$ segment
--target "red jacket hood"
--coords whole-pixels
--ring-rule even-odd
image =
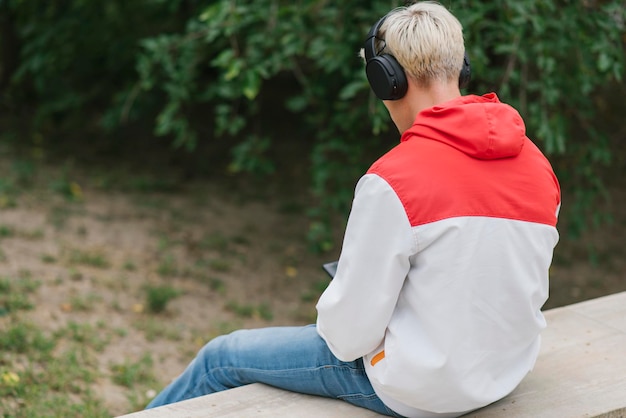
[[[430,139],[445,143],[477,159],[497,159],[513,157],[521,152],[525,139],[525,125],[519,113],[509,105],[500,102],[495,93],[489,93],[482,96],[470,95],[460,97],[422,111],[418,114],[414,123],[401,137],[401,142],[413,139]]]

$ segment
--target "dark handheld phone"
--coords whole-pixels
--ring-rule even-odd
[[[323,268],[332,279],[335,275],[337,270],[338,261],[335,261],[323,264]]]

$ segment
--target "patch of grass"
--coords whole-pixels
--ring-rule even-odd
[[[29,294],[33,293],[40,286],[40,282],[32,279],[28,273],[23,272],[18,279],[13,279],[6,277],[0,277],[0,317],[20,310],[29,310],[34,307],[33,303],[29,300]]]
[[[50,190],[64,197],[67,201],[76,202],[82,201],[84,197],[82,188],[78,182],[72,178],[70,173],[71,169],[71,164],[67,164],[63,169],[59,177],[50,181],[49,186]]]
[[[11,282],[9,279],[5,278],[0,278],[0,294],[8,293],[10,291],[11,287]]]
[[[172,341],[179,341],[182,337],[180,330],[176,328],[167,325],[160,318],[146,318],[134,322],[133,326],[144,333],[145,337],[148,341],[153,342],[159,339],[166,339]]]
[[[228,250],[229,243],[227,238],[220,232],[214,232],[204,237],[200,243],[200,246],[204,249],[212,250],[222,252],[224,252]]]
[[[152,370],[153,366],[153,361],[150,354],[146,354],[136,362],[130,362],[126,361],[122,363],[111,365],[112,377],[113,383],[130,388],[139,384],[150,384],[157,383]]]
[[[171,248],[175,245],[175,241],[171,239],[168,235],[164,234],[160,234],[158,238],[158,243],[157,247],[159,251],[163,251],[167,250]]]
[[[70,211],[66,207],[62,206],[54,206],[48,213],[48,221],[58,230],[63,228],[67,223],[71,215]]]
[[[135,271],[137,268],[136,264],[131,260],[126,260],[123,266],[124,270],[131,271]]]
[[[33,399],[33,403],[26,405],[22,405],[18,408],[19,414],[6,416],[13,417],[46,418],[51,417],[78,417],[101,418],[109,418],[110,414],[105,410],[100,400],[96,398],[96,394],[89,392],[83,394],[79,400],[71,399],[65,393],[46,392],[42,387],[38,387],[27,397]],[[0,401],[0,410],[2,410],[2,401]]]
[[[69,201],[78,202],[83,201],[83,191],[81,186],[75,181],[62,178],[51,182],[50,185],[50,189],[55,192],[59,194]]]
[[[102,301],[102,297],[98,294],[94,292],[91,292],[84,295],[75,295],[70,298],[71,311],[87,312],[91,312],[96,304]]]
[[[12,325],[0,331],[0,408],[2,417],[23,417],[36,418],[59,417],[111,417],[96,395],[90,388],[99,377],[98,364],[93,350],[102,348],[106,342],[102,340],[102,327],[72,323],[62,330],[50,336],[31,323],[23,321],[15,315],[12,319]]]
[[[68,204],[60,204],[52,206],[48,212],[47,219],[50,224],[52,224],[55,229],[59,230],[67,226],[67,223],[72,216],[77,215],[81,215],[85,213],[85,208],[81,206],[77,206]]]
[[[12,176],[15,180],[15,183],[23,187],[32,186],[35,178],[37,165],[31,160],[21,159],[15,159],[11,167]]]
[[[0,209],[13,208],[17,206],[17,201],[18,189],[12,179],[0,178]]]
[[[301,293],[300,298],[301,302],[309,303],[315,301],[320,296],[309,290],[308,290]]]
[[[101,417],[108,415],[100,403],[89,389],[90,384],[94,383],[98,375],[96,362],[87,348],[79,344],[66,345],[61,353],[51,349],[58,345],[56,339],[47,339],[48,343],[46,347],[39,344],[26,353],[28,357],[17,356],[3,366],[5,370],[3,374],[10,378],[0,384],[0,410],[4,411],[5,417],[37,417],[78,416]],[[32,326],[20,324],[15,327],[27,330],[26,335],[32,334],[31,342],[38,342],[41,331]]]
[[[35,229],[33,230],[23,231],[19,231],[18,236],[25,239],[32,240],[38,240],[44,238],[45,235],[43,230],[39,229]]]
[[[219,278],[211,277],[207,280],[209,280],[209,286],[211,290],[223,295],[226,291],[226,286],[223,280]]]
[[[248,318],[252,317],[255,311],[254,306],[248,304],[244,305],[234,301],[229,301],[226,305],[226,309],[232,312],[240,317]]]
[[[47,367],[48,379],[48,384],[51,389],[62,393],[71,393],[78,394],[83,393],[86,389],[88,384],[95,382],[98,375],[97,368],[97,362],[95,356],[84,346],[82,341],[78,341],[80,344],[72,344],[59,354],[55,355],[54,361],[49,361]]]
[[[17,287],[24,291],[28,293],[32,293],[40,287],[41,283],[40,281],[32,278],[32,274],[29,270],[23,269],[18,272],[18,282]]]
[[[221,259],[198,259],[194,264],[195,277],[196,276],[201,279],[205,276],[201,273],[209,269],[218,272],[223,273],[231,271],[232,267],[232,260],[223,258]]]
[[[46,263],[47,264],[51,264],[56,263],[57,259],[53,256],[49,254],[43,254],[40,258],[42,262]]]
[[[74,267],[70,267],[68,270],[69,278],[73,281],[78,281],[82,280],[84,276],[82,272]]]
[[[109,268],[111,264],[110,263],[105,254],[101,251],[93,250],[89,251],[83,250],[71,250],[69,258],[70,263],[89,266],[104,269]]]
[[[146,286],[146,300],[149,311],[153,313],[160,313],[166,310],[167,304],[173,299],[181,295],[182,292],[168,285],[163,286]]]
[[[208,266],[213,270],[219,272],[227,272],[231,270],[232,266],[230,261],[225,259],[213,259],[208,262]]]
[[[143,195],[141,196],[137,196],[133,201],[136,206],[142,208],[152,211],[153,210],[166,210],[169,206],[169,200],[163,197],[158,197],[147,195]]]
[[[117,384],[128,388],[127,393],[127,398],[134,410],[144,408],[149,399],[153,398],[156,394],[154,388],[159,386],[153,371],[153,360],[150,354],[146,354],[136,362],[128,361],[111,365],[112,381]]]
[[[190,268],[185,272],[186,277],[191,277],[196,281],[208,285],[211,290],[220,294],[224,295],[226,292],[226,283],[221,278],[214,276],[207,266],[203,260],[198,261]]]
[[[102,278],[100,281],[101,286],[105,288],[113,291],[117,293],[124,293],[128,291],[131,287],[132,282],[127,276],[123,274]]]
[[[81,323],[70,321],[65,328],[63,328],[55,333],[55,338],[64,337],[83,346],[92,348],[96,351],[99,352],[103,351],[106,346],[110,341],[108,335],[104,330],[102,325],[98,326],[94,326],[88,323]]]
[[[251,244],[250,239],[244,235],[236,235],[232,237],[232,241],[233,243],[246,246]]]
[[[111,309],[115,311],[116,312],[120,313],[124,312],[124,309],[118,300],[112,300],[110,304]]]
[[[113,330],[115,334],[119,337],[126,337],[128,334],[128,330],[127,330],[124,328],[117,328]]]
[[[270,307],[267,303],[261,303],[260,305],[256,306],[248,304],[240,304],[234,301],[229,301],[226,305],[227,309],[235,314],[240,317],[245,318],[257,317],[265,320],[270,321],[273,319],[273,313]]]
[[[0,316],[6,315],[6,314],[20,310],[30,310],[34,308],[33,303],[29,300],[27,295],[20,293],[11,292],[6,294],[0,295]]]
[[[243,325],[237,321],[236,322],[228,321],[221,321],[215,325],[217,330],[214,336],[225,335],[233,332],[243,327]],[[211,338],[207,339],[210,340]]]
[[[14,236],[15,234],[15,230],[11,226],[5,225],[0,225],[0,238],[9,238]]]
[[[131,177],[128,183],[131,189],[139,192],[148,193],[156,192],[167,193],[176,192],[179,188],[179,183],[177,179],[169,178],[158,178],[146,176],[147,175],[139,176],[136,175]]]
[[[328,281],[316,281],[311,287],[311,288],[302,293],[300,296],[301,301],[306,302],[312,302],[318,300],[320,296],[324,291],[328,285]]]
[[[179,271],[175,258],[171,255],[167,255],[163,257],[157,268],[157,272],[160,276],[165,277],[172,277],[178,275]]]
[[[259,316],[263,319],[267,321],[271,321],[273,318],[273,313],[269,304],[265,303],[261,303],[257,308],[257,312]]]
[[[18,322],[5,330],[0,331],[0,351],[13,352],[13,353],[26,354],[34,358],[46,358],[49,356],[56,344],[55,340],[48,337],[40,330],[30,323]]]

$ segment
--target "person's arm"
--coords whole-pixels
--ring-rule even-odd
[[[409,257],[415,253],[416,244],[413,238],[410,224],[403,206],[397,195],[387,182],[375,174],[366,174],[357,185],[352,208],[347,224],[342,250],[336,275],[318,301],[317,330],[336,357],[343,361],[351,361],[370,353],[380,345],[397,302],[398,296],[410,267]]]

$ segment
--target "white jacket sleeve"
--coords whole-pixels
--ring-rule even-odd
[[[317,330],[335,356],[343,361],[352,361],[373,351],[383,342],[386,329],[395,308],[397,300],[410,266],[409,257],[415,253],[416,246],[411,231],[411,227],[402,203],[390,185],[376,174],[366,174],[357,184],[352,208],[347,225],[341,254],[336,275],[318,301]]]

